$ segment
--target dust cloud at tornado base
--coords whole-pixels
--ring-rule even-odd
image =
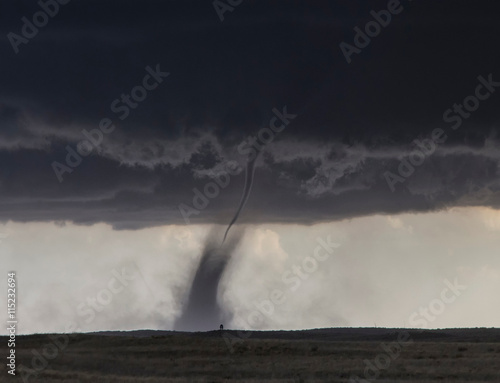
[[[240,229],[234,230],[232,235],[221,245],[219,228],[212,228],[205,242],[204,248],[193,279],[189,293],[187,293],[187,301],[184,303],[181,316],[177,318],[174,324],[174,330],[179,331],[205,331],[218,329],[219,325],[224,322],[228,322],[233,315],[223,308],[220,304],[217,299],[220,282],[244,234],[244,229]]]

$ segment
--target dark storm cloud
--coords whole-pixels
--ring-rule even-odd
[[[362,27],[373,18],[369,11],[387,9],[387,2],[297,1],[268,3],[248,0],[229,12],[221,23],[211,1],[122,1],[119,6],[107,1],[73,1],[61,7],[58,14],[15,54],[6,36],[9,32],[20,33],[23,15],[29,19],[40,7],[32,1],[5,5],[0,14],[1,43],[0,82],[0,218],[19,220],[73,220],[81,223],[108,222],[119,228],[185,222],[177,207],[182,203],[192,205],[194,187],[203,190],[210,171],[217,173],[229,159],[244,164],[246,160],[236,149],[243,140],[268,125],[274,108],[298,115],[267,147],[257,163],[252,193],[240,219],[244,222],[311,222],[369,214],[432,210],[460,204],[499,206],[498,110],[500,91],[493,94],[455,131],[442,118],[444,111],[473,93],[480,75],[500,81],[499,30],[493,1],[467,2],[400,1],[405,9],[348,64],[338,46],[343,41],[352,45],[356,26]],[[447,131],[448,140],[391,193],[383,173],[397,171],[400,160],[414,149],[413,140],[427,137],[437,126]],[[96,129],[102,118],[111,118],[116,126],[97,149],[59,183],[50,165],[55,161],[65,164],[66,145],[76,148],[84,130]],[[111,102],[141,83],[146,67],[157,65],[172,74],[122,121],[111,109]],[[197,214],[190,221],[228,223],[241,197],[245,175],[241,173]]]

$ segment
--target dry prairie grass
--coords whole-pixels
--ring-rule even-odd
[[[40,383],[158,383],[162,382],[189,383],[215,383],[232,382],[247,383],[266,382],[279,383],[318,382],[349,382],[352,375],[364,376],[364,359],[373,359],[382,352],[381,341],[339,341],[264,339],[247,339],[234,345],[234,353],[230,354],[223,339],[219,336],[192,336],[176,335],[137,338],[124,336],[76,335],[72,336],[68,347],[49,363],[45,370],[28,381]],[[500,381],[500,342],[414,341],[404,345],[399,356],[382,372],[376,381],[382,383],[410,382],[414,383],[441,382],[471,383]],[[14,378],[8,375],[5,363],[0,367],[0,382],[22,381],[18,371],[20,363],[31,368],[32,349],[40,349],[49,342],[46,335],[18,337],[17,356],[18,375]],[[2,355],[6,354],[6,348],[2,347]]]

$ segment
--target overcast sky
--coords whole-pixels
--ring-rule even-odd
[[[66,322],[77,321],[82,331],[139,328],[172,329],[186,306],[191,285],[210,240],[218,242],[240,206],[242,210],[227,237],[232,241],[222,275],[214,280],[223,318],[232,327],[288,329],[339,326],[414,326],[408,318],[420,307],[428,307],[455,278],[467,288],[434,320],[421,327],[494,326],[500,314],[494,292],[499,288],[500,174],[499,126],[500,82],[499,27],[495,1],[465,1],[251,1],[184,1],[81,1],[74,0],[45,11],[34,1],[17,1],[0,8],[0,271],[18,271],[20,332],[65,331]],[[337,248],[292,291],[288,271],[314,254],[319,242],[330,236]],[[96,297],[125,268],[129,274],[105,310],[89,309],[86,299]],[[283,303],[270,314],[248,324],[249,314],[274,290],[286,292]]]

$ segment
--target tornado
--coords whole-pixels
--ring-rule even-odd
[[[259,150],[252,160],[248,159],[245,174],[245,182],[242,197],[240,203],[236,212],[233,218],[230,222],[227,228],[223,239],[222,244],[224,244],[229,231],[234,224],[237,220],[247,201],[250,195],[251,190],[254,178],[255,166],[256,160],[260,154]]]
[[[189,292],[187,301],[184,305],[183,310],[181,315],[174,324],[174,330],[179,331],[206,331],[218,329],[220,324],[232,316],[220,306],[217,297],[220,283],[228,264],[232,257],[244,233],[242,229],[235,232],[225,245],[218,246],[220,231],[214,228],[210,232],[205,243],[202,255],[200,260]]]

